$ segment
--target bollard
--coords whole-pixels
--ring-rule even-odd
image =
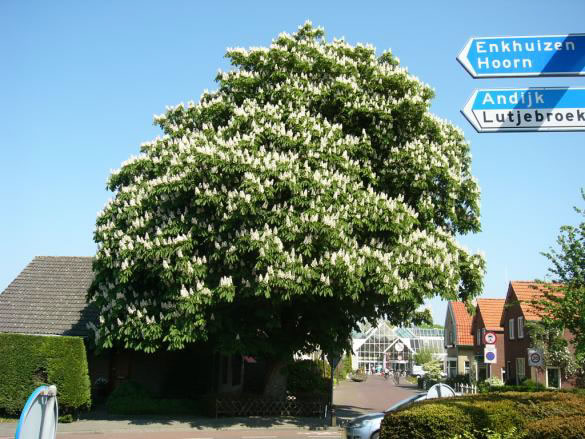
[[[334,407],[332,405],[331,412],[331,425],[332,427],[336,427],[337,425],[336,419],[336,415]]]

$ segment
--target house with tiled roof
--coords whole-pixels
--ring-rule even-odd
[[[478,298],[476,305],[476,311],[473,317],[471,327],[471,333],[474,339],[474,343],[475,359],[474,363],[475,379],[481,381],[491,377],[497,377],[505,381],[505,369],[506,365],[505,358],[504,329],[501,325],[502,316],[504,308],[505,299],[498,299]],[[496,363],[484,363],[484,350],[485,349],[484,336],[486,332],[494,333],[496,337]]]
[[[88,336],[87,323],[97,324],[98,313],[95,307],[87,305],[86,300],[87,291],[93,279],[92,264],[92,257],[58,257],[40,256],[34,258],[0,295],[0,332],[39,335]]]
[[[471,370],[471,366],[474,359],[474,345],[471,330],[472,317],[464,303],[455,301],[448,302],[445,322],[444,343],[447,353],[446,371],[449,377],[453,377],[457,375],[462,375],[469,374]]]
[[[33,259],[0,295],[0,333],[9,333],[45,336],[71,336],[82,337],[87,341],[91,335],[87,327],[88,323],[98,324],[98,309],[86,302],[87,292],[94,278],[92,267],[92,257],[37,256]],[[209,345],[196,346],[179,352],[159,352],[154,355],[120,349],[110,349],[97,356],[91,349],[91,344],[86,342],[91,383],[103,380],[108,381],[110,389],[122,382],[130,379],[142,383],[154,393],[169,391],[169,383],[178,381],[175,377],[181,377],[180,389],[170,389],[178,395],[184,391],[190,395],[207,392],[210,388],[215,391],[237,391],[243,388],[244,365],[242,355],[222,355],[213,352],[213,347]]]
[[[555,367],[548,367],[544,369],[528,366],[528,349],[533,347],[529,332],[525,325],[526,322],[537,322],[543,319],[538,309],[531,304],[535,301],[544,298],[544,293],[552,284],[545,285],[531,281],[511,281],[509,285],[500,324],[503,328],[504,332],[506,367],[506,374],[508,381],[517,384],[527,378],[550,387],[560,388],[573,387],[574,382],[570,381],[564,382],[562,378],[562,371]],[[569,340],[573,337],[566,331],[564,335]]]

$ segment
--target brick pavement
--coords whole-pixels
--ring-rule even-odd
[[[391,378],[385,380],[382,376],[376,375],[369,375],[365,382],[354,382],[350,380],[341,382],[334,390],[334,401],[338,417],[343,419],[352,418],[368,412],[378,412],[383,411],[395,403],[408,397],[419,391],[415,385],[408,384],[404,378],[401,379],[402,384],[395,386]]]

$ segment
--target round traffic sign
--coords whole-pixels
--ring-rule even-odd
[[[495,352],[491,351],[487,351],[489,352],[486,352],[485,356],[488,361],[492,361],[495,360],[496,356]]]
[[[485,344],[495,344],[497,340],[497,337],[495,333],[493,332],[486,332],[484,335],[483,340]]]
[[[541,362],[541,357],[539,353],[537,352],[533,352],[530,356],[530,360],[532,364],[537,364]]]

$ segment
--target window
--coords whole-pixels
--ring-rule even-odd
[[[561,385],[560,372],[559,368],[547,368],[546,373],[546,386],[550,388],[557,388],[557,389],[561,388]]]
[[[519,339],[524,338],[524,318],[525,317],[521,316],[517,318],[518,332],[518,337]]]
[[[470,361],[466,360],[464,364],[464,373],[465,375],[469,375],[470,373]]]
[[[525,372],[525,359],[523,358],[516,358],[516,376],[517,384],[520,384],[525,377],[526,377]]]
[[[448,362],[448,376],[451,377],[455,377],[457,374],[457,360],[455,359],[449,359]]]
[[[477,345],[481,345],[481,333],[479,327],[476,331],[476,343]]]
[[[509,338],[510,340],[514,340],[514,319],[512,318],[513,319],[509,319]]]

